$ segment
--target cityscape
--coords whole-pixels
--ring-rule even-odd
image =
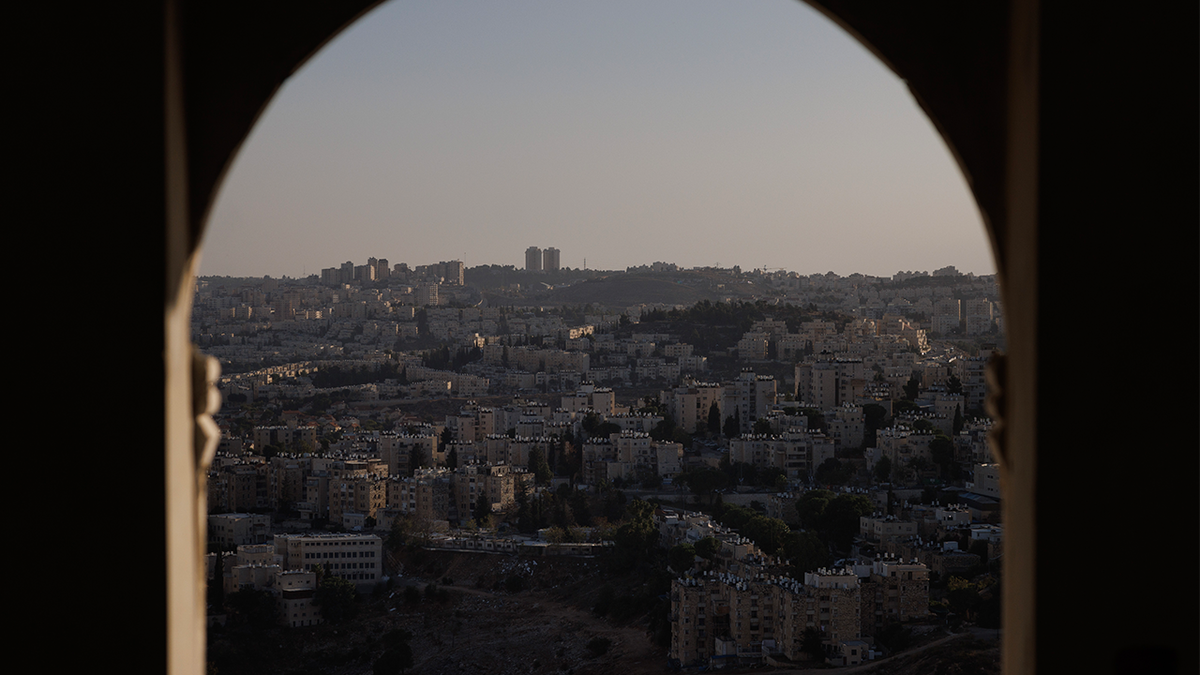
[[[37,574],[21,641],[45,641],[46,627],[84,622],[42,668],[181,675],[441,673],[563,674],[835,671],[855,675],[1200,672],[1198,584],[1177,537],[1200,497],[1195,339],[1198,110],[1194,2],[1152,12],[1040,2],[938,4],[692,0],[553,2],[166,3],[42,5],[18,25],[40,38],[18,81],[33,124],[18,154],[32,215],[18,251],[80,269],[16,308],[47,348],[29,357],[38,431],[68,423],[88,441],[38,434],[15,475],[67,479],[45,522],[87,554],[120,552],[126,574],[75,564],[49,590]]]
[[[207,474],[209,669],[218,673],[415,672],[667,672],[673,669],[849,667],[888,660],[898,672],[929,672],[930,663],[954,662],[982,673],[999,672],[1000,562],[1003,552],[999,473],[990,451],[985,364],[1004,344],[1004,321],[995,277],[960,273],[952,266],[885,277],[650,263],[617,271],[562,267],[558,248],[529,246],[521,264],[466,266],[461,259],[414,265],[372,257],[301,278],[199,277],[192,311],[192,341],[221,364],[220,444]]]

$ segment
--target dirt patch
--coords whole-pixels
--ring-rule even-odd
[[[623,625],[597,617],[589,610],[603,581],[597,561],[582,559],[533,559],[481,554],[430,552],[423,559],[418,571],[437,573],[432,579],[454,582],[440,585],[450,598],[444,603],[424,600],[424,590],[431,577],[404,577],[401,583],[422,589],[422,602],[415,604],[404,603],[402,591],[393,592],[388,600],[391,625],[413,632],[414,673],[460,673],[535,674],[549,673],[596,674],[620,671],[629,675],[648,675],[668,672],[666,650],[655,646],[639,619]],[[506,590],[510,579],[518,578],[525,589],[514,593]],[[607,643],[607,651],[597,656],[595,650]]]

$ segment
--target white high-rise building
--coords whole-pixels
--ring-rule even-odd
[[[543,250],[542,269],[547,272],[560,270],[560,252],[557,248],[549,247]]]
[[[541,249],[535,246],[531,246],[526,250],[525,257],[525,267],[526,271],[542,271],[542,254]]]

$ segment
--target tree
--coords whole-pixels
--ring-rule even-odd
[[[800,573],[813,571],[822,567],[828,566],[831,562],[828,548],[816,534],[806,531],[790,533],[785,540],[783,548],[783,554]]]
[[[695,495],[706,495],[729,484],[729,477],[725,472],[709,467],[699,467],[687,471],[682,478]]]
[[[740,413],[735,410],[735,414],[726,418],[723,427],[723,432],[726,437],[731,439],[737,437],[740,433],[741,422],[740,421]]]
[[[410,474],[415,475],[416,470],[427,464],[427,458],[423,449],[417,447],[413,447],[410,452],[409,457],[409,466]]]
[[[412,524],[410,518],[406,516],[396,516],[393,520],[389,534],[385,542],[387,549],[394,552],[403,547],[407,540]]]
[[[707,425],[707,429],[710,434],[715,436],[721,433],[721,423],[720,412],[718,404],[714,401],[710,407],[708,414]]]
[[[263,628],[275,625],[278,620],[278,609],[274,598],[268,591],[249,588],[229,594],[226,598],[226,606],[230,608],[236,621],[244,623],[252,627]]]
[[[956,576],[952,576],[947,583],[947,593],[946,597],[951,610],[965,619],[971,620],[981,601],[979,590],[983,583],[975,584]]]
[[[652,429],[649,434],[652,440],[659,442],[669,442],[673,441],[676,429],[675,421],[669,416],[665,416],[663,420]]]
[[[952,374],[947,380],[947,389],[949,394],[962,394],[963,392],[962,382],[956,375]]]
[[[905,398],[911,401],[915,401],[919,395],[920,387],[920,380],[915,372],[914,372],[903,388]]]
[[[954,466],[954,446],[952,441],[944,435],[938,434],[934,439],[930,441],[929,446],[932,461],[939,466],[942,478],[950,478],[952,469]]]
[[[888,482],[890,481],[892,470],[892,463],[889,457],[883,457],[877,462],[874,470],[874,474],[877,481],[881,483]]]
[[[484,526],[492,512],[490,501],[484,494],[477,494],[476,497],[475,507],[473,513],[473,518],[480,527]]]
[[[319,606],[324,620],[330,623],[339,623],[352,618],[356,613],[357,591],[354,583],[341,577],[326,573],[322,578],[313,598],[314,604]]]
[[[614,533],[613,540],[621,559],[617,562],[618,566],[630,567],[638,562],[649,558],[657,547],[658,541],[658,531],[654,524],[652,516],[655,508],[653,504],[639,499],[634,499],[625,508],[625,520]]]
[[[770,422],[770,421],[765,418],[760,418],[755,421],[752,429],[752,433],[758,435],[771,435],[774,431]]]
[[[834,493],[827,490],[811,490],[804,493],[796,502],[795,507],[799,515],[802,527],[808,530],[816,530],[820,525],[829,503],[834,497]]]
[[[820,634],[816,628],[809,627],[804,630],[802,641],[802,651],[808,653],[811,659],[816,660],[820,662],[824,662],[824,645]]]
[[[668,563],[671,569],[682,575],[692,568],[696,554],[696,548],[690,544],[683,543],[673,546],[668,553]]]
[[[720,541],[713,537],[709,536],[701,539],[694,545],[695,554],[707,560],[712,560],[716,552],[720,550],[721,546]]]
[[[874,506],[867,496],[856,494],[841,494],[831,500],[822,517],[822,539],[830,542],[842,550],[848,550],[854,538],[860,531],[860,517],[874,512]]]
[[[545,456],[541,448],[535,446],[530,450],[528,468],[530,473],[534,474],[535,480],[538,485],[547,485],[553,476]]]
[[[874,447],[876,443],[876,434],[879,429],[884,428],[887,415],[887,410],[881,405],[872,403],[863,406],[864,418],[864,447]]]
[[[814,478],[818,483],[834,485],[843,485],[850,481],[850,468],[844,467],[842,462],[834,457],[830,457],[820,464],[814,473]]]
[[[775,518],[771,518],[761,515],[756,515],[747,522],[743,528],[743,533],[757,544],[760,549],[769,555],[775,554],[783,545],[786,537],[790,532],[789,526],[783,521]]]

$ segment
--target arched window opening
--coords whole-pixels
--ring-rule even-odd
[[[817,308],[814,273],[838,269],[828,286],[869,333],[901,335],[922,356],[921,327],[958,352],[938,365],[879,360],[867,371],[837,375],[826,402],[820,371],[839,359],[807,359],[818,339],[789,347],[763,322],[765,337],[734,347],[741,366],[796,358],[789,384],[797,412],[748,410],[740,431],[773,434],[787,415],[800,415],[834,447],[828,458],[857,468],[868,483],[901,478],[908,489],[927,479],[963,479],[948,469],[979,450],[955,445],[964,413],[982,407],[983,355],[1004,338],[994,282],[944,284],[959,265],[981,277],[992,276],[992,260],[973,200],[945,145],[896,77],[807,7],[784,2],[757,17],[740,7],[666,3],[614,15],[612,7],[544,7],[537,13],[497,19],[511,8],[484,6],[446,12],[391,3],[351,27],[282,89],[235,160],[211,215],[200,274],[319,277],[322,285],[389,286],[351,280],[367,258],[419,266],[458,261],[457,273],[437,272],[446,281],[474,264],[511,264],[515,272],[537,266],[521,254],[548,245],[536,262],[578,272],[586,283],[597,269],[623,271],[660,260],[728,276],[713,298],[787,303],[788,288]],[[863,406],[871,387],[903,393],[884,413],[896,426],[869,430],[889,440],[842,449],[838,441],[856,427],[818,418],[842,404]],[[909,500],[887,498],[862,549],[909,576],[911,559],[886,548],[899,541],[885,512],[907,501],[940,502],[921,489]],[[221,314],[248,319],[266,308],[267,292],[246,289],[231,308],[212,294],[205,297]],[[809,468],[789,477],[811,490],[837,473],[818,472],[809,445]],[[862,645],[844,639],[827,643],[827,658],[854,662]],[[945,546],[931,556],[945,578],[960,564]],[[933,503],[928,519],[971,519],[970,509],[940,509]],[[927,605],[880,608],[881,615],[927,615]],[[266,332],[221,338],[237,346],[277,338]],[[270,298],[286,322],[300,318],[292,301]],[[953,541],[952,529],[936,521],[924,536]],[[413,302],[436,307],[427,290],[414,283]],[[945,444],[896,440],[941,432]],[[994,553],[981,529],[982,570]],[[361,344],[354,328],[330,343]],[[569,50],[556,59],[536,52],[547,45]],[[968,501],[986,521],[989,499]],[[444,50],[449,30],[469,37]],[[841,279],[863,272],[846,295]],[[251,388],[233,394],[243,400],[264,394]],[[559,388],[534,378],[544,395]],[[876,639],[876,626],[851,634]],[[336,325],[306,309],[305,319]],[[783,336],[800,334],[781,320]],[[672,388],[657,375],[648,379],[661,388]],[[907,366],[909,378],[889,385]],[[354,260],[344,278],[341,260]]]

